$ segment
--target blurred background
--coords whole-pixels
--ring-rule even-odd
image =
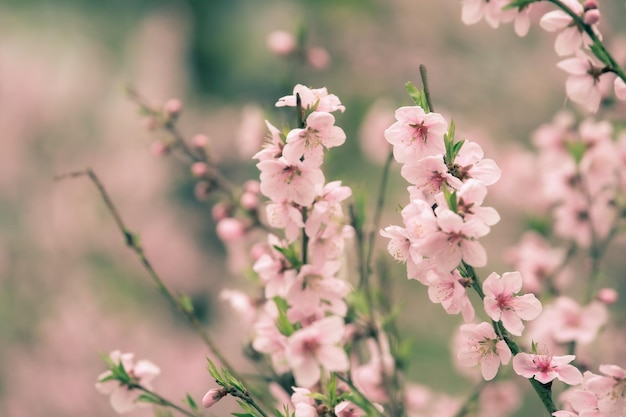
[[[216,297],[224,287],[246,288],[233,263],[225,262],[226,250],[215,236],[210,202],[197,201],[188,167],[171,158],[156,157],[150,149],[161,135],[146,128],[146,121],[123,92],[130,85],[157,108],[174,96],[185,103],[179,125],[186,138],[200,132],[210,137],[210,148],[224,173],[236,184],[257,176],[250,157],[263,141],[265,117],[278,126],[288,122],[289,113],[274,109],[275,99],[291,93],[295,83],[330,89],[348,109],[336,121],[348,134],[346,146],[332,151],[326,163],[327,176],[367,194],[378,181],[386,148],[381,132],[393,122],[393,109],[409,103],[403,84],[409,80],[419,85],[419,64],[428,66],[435,110],[455,119],[459,134],[481,143],[488,157],[498,160],[505,180],[508,166],[497,158],[501,154],[515,163],[515,149],[528,150],[530,133],[565,106],[564,75],[556,66],[552,35],[541,32],[535,24],[526,38],[517,38],[509,24],[495,31],[482,22],[469,28],[460,22],[461,1],[361,0],[264,0],[115,0],[97,3],[90,0],[2,0],[0,12],[0,417],[114,416],[108,399],[93,388],[97,376],[105,367],[98,354],[120,348],[159,364],[163,373],[154,383],[159,392],[176,401],[188,392],[198,400],[214,384],[205,369],[205,349],[183,321],[156,292],[133,253],[126,249],[120,234],[92,184],[85,179],[54,181],[55,175],[90,167],[100,176],[129,227],[140,233],[147,254],[170,288],[189,294],[220,347],[235,359],[246,338],[237,332],[236,320]],[[474,385],[455,371],[448,346],[452,330],[461,320],[428,303],[425,287],[406,280],[398,267],[398,300],[421,308],[409,307],[401,323],[417,342],[411,375],[416,380],[463,399]],[[503,192],[501,198],[490,197],[504,219],[486,240],[491,265],[482,272],[506,271],[502,249],[515,243],[522,231],[521,196]],[[626,17],[623,0],[602,2],[603,27],[609,45],[623,42],[616,30]],[[300,36],[306,48],[297,56],[281,56],[279,44],[268,43],[268,36],[278,29]],[[405,183],[395,166],[385,224],[399,222],[393,207],[405,203]]]

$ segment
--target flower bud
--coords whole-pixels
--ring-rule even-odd
[[[601,15],[599,10],[597,9],[592,9],[585,12],[583,18],[585,24],[589,25],[593,25],[599,22],[600,20]]]
[[[238,240],[242,238],[245,233],[245,229],[243,224],[240,220],[233,218],[224,218],[217,223],[216,230],[217,234],[220,239],[224,242],[233,242]]]
[[[280,30],[276,30],[267,35],[267,46],[271,52],[277,55],[288,55],[294,51],[296,46],[296,42],[294,36],[290,33],[286,31]]]
[[[192,145],[197,148],[206,148],[208,145],[209,140],[207,136],[203,134],[197,134],[193,136],[192,141]]]
[[[255,194],[259,194],[260,192],[260,182],[256,180],[249,180],[244,183],[243,188],[246,192],[254,193]]]
[[[205,408],[208,408],[212,406],[216,403],[222,398],[226,395],[226,390],[222,387],[214,388],[208,391],[204,396],[202,400],[202,403]]]
[[[242,207],[248,210],[253,210],[257,208],[259,203],[259,198],[258,194],[253,193],[249,192],[244,192],[240,198],[240,202]]]
[[[162,156],[166,154],[168,150],[168,148],[167,144],[166,144],[161,141],[154,141],[150,146],[150,151],[153,155],[158,156]]]
[[[586,11],[594,9],[598,9],[598,5],[597,0],[586,0],[583,5],[585,11]]]
[[[229,216],[229,210],[228,206],[224,203],[219,202],[215,204],[212,209],[212,215],[213,219],[217,222]]]
[[[208,172],[208,167],[206,163],[202,162],[196,162],[192,164],[191,169],[192,174],[196,177],[199,178],[206,176]]]
[[[613,304],[617,301],[619,296],[617,291],[615,289],[611,288],[603,288],[598,291],[597,298],[598,300],[607,305],[609,305]]]
[[[320,47],[311,47],[307,52],[307,59],[309,64],[315,69],[320,70],[324,70],[329,66],[330,62],[330,56],[328,52],[324,48]]]
[[[178,99],[169,99],[164,105],[163,110],[167,116],[171,117],[173,116],[177,116],[182,110],[182,102]]]

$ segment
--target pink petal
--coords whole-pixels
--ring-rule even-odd
[[[504,310],[501,315],[501,319],[502,323],[506,329],[512,334],[520,337],[524,329],[524,326],[520,318],[515,311],[509,310]]]
[[[313,385],[318,382],[321,374],[319,366],[315,360],[311,357],[306,357],[304,361],[297,366],[292,368],[295,380],[297,385],[303,387],[309,387]]]
[[[512,362],[514,370],[517,374],[523,377],[528,378],[532,378],[537,371],[537,367],[533,362],[533,356],[524,352],[516,354]]]
[[[477,241],[464,240],[461,244],[463,259],[467,264],[477,267],[482,267],[486,265],[487,261],[487,256],[485,248]]]
[[[498,356],[494,353],[490,353],[485,356],[481,364],[481,373],[484,379],[488,381],[492,380],[496,375],[500,365],[500,360]]]
[[[516,297],[514,301],[514,306],[516,314],[523,320],[534,320],[540,314],[542,310],[542,306],[539,300],[535,296],[534,294],[526,294],[521,296]]]
[[[503,274],[501,278],[502,292],[505,294],[514,294],[518,293],[521,289],[523,281],[520,273],[516,271],[514,272],[507,272]]]
[[[626,83],[619,77],[615,79],[614,84],[614,88],[616,97],[620,100],[626,100]]]
[[[331,371],[335,371],[340,372],[347,371],[349,367],[349,363],[347,355],[343,349],[339,347],[335,346],[322,346],[318,351],[316,356],[319,362],[326,370]]]
[[[541,19],[540,22],[540,26],[545,30],[551,32],[563,29],[572,22],[572,18],[564,12],[559,10],[546,13]]]
[[[558,379],[559,379],[567,384],[572,385],[577,385],[583,382],[583,376],[581,372],[577,368],[572,365],[565,365],[556,369],[556,372],[559,374]]]
[[[507,364],[508,364],[511,358],[512,354],[508,346],[505,341],[501,340],[496,343],[496,350],[502,364],[506,365]]]

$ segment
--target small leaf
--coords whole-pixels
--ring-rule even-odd
[[[139,402],[149,403],[156,404],[162,404],[162,402],[159,398],[152,394],[146,393],[142,393],[138,398],[136,401]]]
[[[191,298],[185,294],[180,294],[179,299],[180,305],[187,314],[193,314],[194,310],[193,304]]]
[[[207,357],[207,369],[210,375],[219,383],[223,382],[223,379],[216,367],[214,363]]]
[[[283,298],[276,296],[273,300],[278,310],[278,317],[276,321],[276,326],[280,333],[286,336],[289,336],[295,332],[295,327],[289,320],[287,316],[287,312],[288,306],[287,302]]]
[[[191,396],[187,392],[186,396],[185,401],[188,406],[195,412],[199,414],[200,410],[197,404]]]
[[[411,81],[405,83],[405,86],[408,94],[416,106],[423,107],[422,105],[424,100],[423,98],[423,94]]]

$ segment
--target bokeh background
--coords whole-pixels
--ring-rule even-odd
[[[157,293],[135,257],[128,249],[93,186],[85,179],[54,181],[55,175],[91,166],[104,182],[128,226],[140,233],[148,257],[173,290],[188,292],[221,348],[237,361],[246,336],[239,333],[236,319],[216,297],[223,287],[246,288],[215,235],[210,203],[194,199],[194,182],[185,163],[152,155],[149,147],[162,137],[150,131],[123,89],[132,86],[156,106],[175,96],[185,103],[179,126],[187,137],[200,132],[210,136],[211,149],[224,173],[235,183],[257,176],[250,156],[262,141],[265,117],[280,125],[289,115],[272,107],[277,98],[291,93],[294,83],[327,88],[340,97],[348,110],[337,118],[349,137],[344,147],[333,151],[326,163],[327,178],[338,179],[371,198],[381,170],[380,156],[387,153],[381,133],[393,120],[393,108],[408,103],[404,88],[405,81],[419,82],[418,65],[427,65],[436,110],[456,119],[457,131],[478,142],[500,163],[506,181],[508,163],[517,163],[514,149],[527,150],[531,132],[565,106],[564,74],[555,67],[552,36],[534,26],[524,39],[516,38],[510,24],[495,31],[483,23],[469,27],[460,22],[460,0],[419,1],[403,0],[264,0],[120,0],[100,2],[89,0],[2,0],[0,14],[0,417],[95,417],[115,415],[106,398],[94,390],[95,377],[105,368],[97,353],[120,349],[154,361],[163,369],[154,386],[174,401],[188,392],[198,400],[213,383],[205,369],[205,349],[186,325]],[[448,317],[439,306],[430,306],[425,289],[415,282],[407,283],[398,267],[396,296],[408,306],[400,324],[416,341],[411,377],[462,399],[474,385],[455,371],[448,342],[459,317]],[[490,251],[490,270],[507,271],[502,258],[503,248],[514,244],[522,231],[520,208],[533,199],[504,189],[489,202],[500,209],[503,221],[485,241]],[[307,48],[323,48],[312,65],[301,60],[278,56],[269,49],[266,36],[278,29],[295,33],[305,31]],[[602,1],[603,27],[609,45],[623,43],[618,32],[626,18],[623,1]],[[405,183],[395,166],[385,223],[398,222],[394,207],[405,202]],[[517,414],[528,415],[534,410],[531,404]],[[622,286],[616,273],[614,286]]]

